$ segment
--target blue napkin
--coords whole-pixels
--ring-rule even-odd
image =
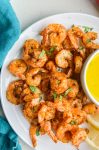
[[[13,10],[9,1],[10,0],[0,0],[0,67],[2,66],[3,62],[4,59],[6,55],[9,50],[13,45],[18,38],[20,34],[20,25],[16,16]]]
[[[7,0],[0,0],[0,67],[2,66],[3,62],[4,59],[6,55],[9,50],[13,45],[18,38],[20,34],[20,26],[17,18],[11,6],[9,1]],[[12,129],[8,123],[7,120],[2,117],[0,117],[0,150],[21,150],[21,146],[20,146],[18,141],[18,137],[14,131]]]
[[[0,117],[0,150],[21,150],[21,147],[18,142],[18,137],[12,129],[6,120],[7,119],[5,119],[2,117]]]

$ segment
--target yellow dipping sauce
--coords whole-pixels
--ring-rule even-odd
[[[99,54],[96,54],[91,61],[88,66],[86,72],[86,83],[89,90],[92,95],[96,100],[97,101],[99,102]]]

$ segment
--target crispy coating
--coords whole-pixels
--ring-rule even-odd
[[[8,66],[8,70],[15,76],[21,79],[21,80],[14,81],[9,84],[6,92],[6,96],[8,101],[16,105],[21,104],[23,109],[22,110],[25,118],[29,121],[30,125],[30,129],[29,131],[30,137],[34,147],[37,146],[37,140],[36,136],[41,135],[47,134],[57,144],[58,140],[64,143],[72,142],[77,148],[81,142],[86,139],[87,135],[86,129],[80,127],[81,124],[85,122],[88,114],[93,114],[97,111],[99,111],[99,108],[95,106],[85,94],[83,91],[80,80],[80,75],[82,67],[84,62],[87,58],[94,50],[99,49],[99,44],[94,43],[93,40],[97,39],[97,33],[93,32],[88,32],[84,33],[84,32],[81,28],[77,26],[73,26],[67,30],[63,25],[59,24],[50,24],[43,29],[40,33],[42,37],[41,43],[40,43],[34,39],[29,39],[25,41],[23,48],[22,54],[22,58],[18,59],[12,60]]]

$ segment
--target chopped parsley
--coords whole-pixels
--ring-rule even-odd
[[[37,89],[37,87],[33,86],[31,86],[29,87],[32,92],[35,93]]]
[[[53,55],[52,54],[56,48],[56,46],[52,47],[51,47],[49,51],[45,52],[49,55]]]
[[[51,47],[50,50],[50,52],[53,52],[55,50],[56,46],[55,47]]]
[[[42,50],[42,51],[39,56],[39,58],[42,58],[45,54],[45,50]]]
[[[86,26],[82,26],[82,28],[83,28],[85,33],[89,32],[93,30],[93,28]]]
[[[74,125],[78,123],[74,120],[72,120],[69,124]]]
[[[83,50],[84,48],[85,47],[81,46],[80,45],[79,50]]]
[[[57,93],[55,91],[53,94],[54,100],[57,98]]]
[[[86,42],[87,43],[91,42],[91,39],[87,39]]]
[[[36,132],[36,136],[39,136],[40,134],[40,132],[37,128]]]
[[[70,91],[72,91],[72,88],[69,88],[65,91],[64,96],[67,96]]]
[[[61,100],[62,102],[63,97],[61,94],[59,97],[60,102]]]

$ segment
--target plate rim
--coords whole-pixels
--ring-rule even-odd
[[[75,12],[69,12],[67,13],[56,13],[58,14],[48,16],[41,19],[31,24],[31,25],[27,27],[25,28],[27,29],[23,30],[18,39],[14,44],[12,47],[12,48],[10,48],[4,60],[1,71],[1,74],[0,81],[1,79],[0,86],[0,91],[1,103],[3,110],[5,116],[8,122],[14,131],[19,137],[22,141],[26,143],[27,145],[35,150],[37,150],[37,148],[32,147],[32,145],[27,142],[27,139],[26,141],[24,137],[23,137],[18,133],[17,132],[13,125],[13,124],[10,120],[4,108],[3,101],[2,87],[2,83],[3,73],[2,72],[3,72],[6,60],[6,59],[8,55],[15,44],[25,32],[27,30],[32,27],[32,25],[38,24],[39,23],[45,20],[55,17],[63,15],[71,15],[69,16],[74,15],[78,15],[93,18],[91,19],[95,19],[99,20],[99,18],[96,16],[90,14]]]

